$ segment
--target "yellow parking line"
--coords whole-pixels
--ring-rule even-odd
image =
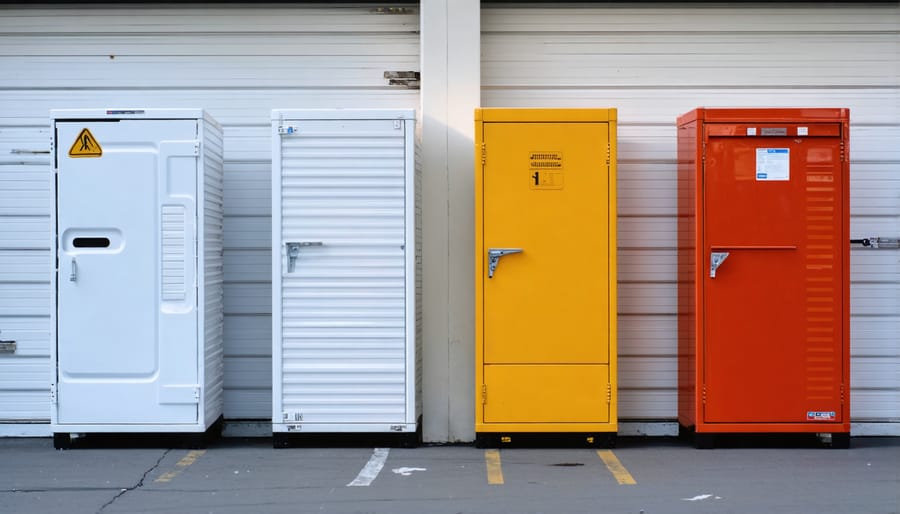
[[[179,475],[183,470],[185,468],[193,464],[198,458],[206,453],[206,450],[195,450],[190,452],[175,464],[178,469],[167,472],[158,477],[154,482],[161,483],[165,483],[169,482]]]
[[[165,473],[156,479],[154,482],[160,483],[164,483],[169,482],[177,476],[181,471],[171,471],[166,473]]]
[[[490,449],[485,451],[485,458],[487,470],[488,485],[504,485],[504,480],[502,470],[499,450],[495,449]]]
[[[189,466],[194,463],[197,459],[206,453],[206,450],[194,450],[190,452],[175,465],[181,467],[185,467]]]
[[[598,450],[597,452],[598,456],[602,459],[607,468],[612,474],[620,485],[635,485],[636,481],[611,450]]]

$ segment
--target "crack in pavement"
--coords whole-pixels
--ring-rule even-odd
[[[143,473],[139,481],[133,486],[121,489],[114,497],[100,507],[96,512],[96,514],[101,514],[104,510],[115,502],[119,498],[129,492],[137,489],[143,486],[144,482],[148,475],[158,468],[164,459],[173,449],[167,449],[153,465]]]

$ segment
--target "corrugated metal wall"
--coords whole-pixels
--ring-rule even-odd
[[[697,106],[830,106],[851,108],[852,236],[900,236],[900,38],[900,6],[783,6],[769,3],[764,6],[714,7],[704,5],[636,7],[491,7],[482,10],[482,102],[485,107],[617,107],[619,120],[619,294],[620,416],[624,419],[672,420],[676,415],[676,136],[675,117]],[[852,354],[851,405],[853,421],[900,421],[900,265],[900,250],[854,250],[852,254]]]
[[[17,360],[0,354],[0,412],[21,419],[46,419],[49,294],[47,289],[49,189],[47,155],[10,152],[49,149],[48,109],[115,106],[204,107],[225,126],[226,417],[267,420],[271,413],[270,175],[269,112],[272,108],[345,107],[416,108],[419,93],[386,85],[384,70],[419,70],[419,21],[416,12],[353,6],[178,7],[164,6],[3,7],[0,28],[0,265],[0,339],[18,340]],[[738,7],[665,4],[618,6],[609,3],[568,7],[486,5],[483,10],[482,71],[483,106],[618,107],[619,116],[620,417],[624,420],[673,420],[675,416],[675,116],[697,106],[839,106],[851,108],[852,235],[900,236],[900,36],[900,8],[895,4],[742,4]],[[852,251],[853,421],[900,421],[900,250]],[[471,416],[472,398],[450,402]]]
[[[20,154],[10,154],[10,149],[49,150],[49,112],[50,108],[131,107],[201,107],[207,109],[225,128],[225,411],[227,419],[271,419],[270,112],[272,108],[372,107],[417,108],[419,92],[387,85],[384,70],[419,70],[418,18],[415,12],[393,11],[363,6],[295,7],[129,7],[107,6],[16,8],[4,6],[0,21],[0,159],[17,162]],[[13,373],[5,371],[12,358],[0,354],[0,413],[11,412],[16,419],[49,419],[48,379],[49,253],[49,185],[44,181],[50,168],[44,164],[24,168],[12,164],[0,167],[0,201],[0,227],[0,261],[16,260],[0,272],[0,339],[18,339],[17,359],[30,359],[27,365],[15,364]]]
[[[49,392],[50,254],[50,184],[48,180],[50,132],[49,113],[41,126],[32,126],[12,119],[0,129],[0,340],[16,342],[15,353],[0,353],[0,421],[37,420],[49,422],[50,414]]]

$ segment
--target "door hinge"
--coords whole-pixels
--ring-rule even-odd
[[[845,162],[845,142],[841,139],[840,146],[840,162]]]
[[[486,156],[487,158],[486,149],[486,144],[482,142],[481,147],[481,165],[484,166],[486,165]]]
[[[299,133],[298,127],[290,126],[279,125],[277,130],[278,134],[283,135],[293,135]]]
[[[608,167],[608,169],[611,164],[611,144],[607,142],[606,153],[606,163]]]
[[[840,386],[840,402],[842,406],[845,404],[845,388],[843,383],[841,383]]]
[[[608,382],[607,385],[607,404],[611,404],[612,402],[612,384]]]
[[[707,388],[705,384],[702,387],[701,396],[701,400],[703,405],[705,406],[707,402]]]
[[[483,384],[481,388],[481,395],[482,405],[485,405],[487,402],[487,389],[485,384]]]
[[[50,400],[51,404],[56,405],[57,403],[57,384],[53,383],[49,385],[51,386],[49,391],[50,395]]]

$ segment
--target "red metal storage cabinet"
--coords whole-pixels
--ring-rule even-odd
[[[699,109],[678,117],[678,254],[679,424],[694,432],[697,447],[711,447],[715,433],[806,432],[831,434],[833,447],[849,446],[849,111],[845,109]]]

